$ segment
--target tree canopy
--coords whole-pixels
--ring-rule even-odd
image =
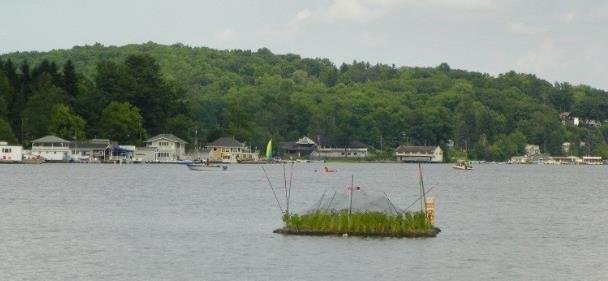
[[[401,67],[357,61],[336,66],[326,58],[303,58],[294,54],[277,55],[265,48],[257,50],[216,50],[179,44],[169,46],[151,43],[109,47],[98,44],[48,52],[20,52],[0,56],[0,119],[10,126],[2,133],[26,145],[32,139],[51,133],[73,137],[75,129],[77,137],[107,137],[123,142],[139,144],[142,136],[171,132],[193,144],[202,144],[224,135],[231,135],[256,147],[261,147],[270,137],[278,142],[292,140],[305,135],[314,137],[321,135],[337,146],[345,146],[355,139],[375,148],[393,148],[402,143],[421,145],[445,145],[453,141],[455,149],[466,151],[471,159],[504,160],[511,156],[522,153],[526,144],[538,144],[543,151],[557,155],[562,154],[562,142],[571,142],[573,148],[569,153],[581,154],[608,153],[608,129],[601,122],[608,120],[608,96],[605,91],[582,85],[577,86],[566,83],[550,83],[533,75],[510,71],[495,77],[482,73],[453,69],[446,63],[433,67]],[[575,126],[559,119],[562,112],[581,118],[583,126]]]

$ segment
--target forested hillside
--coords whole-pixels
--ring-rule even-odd
[[[67,139],[108,138],[125,143],[138,144],[148,136],[165,132],[173,133],[197,146],[223,135],[231,135],[260,148],[270,137],[277,142],[296,139],[302,135],[327,137],[336,145],[345,145],[356,139],[378,149],[388,150],[402,143],[445,146],[452,139],[456,150],[466,151],[472,159],[501,160],[522,153],[526,143],[538,144],[543,151],[556,155],[562,155],[562,142],[573,142],[573,154],[597,154],[608,156],[608,124],[597,127],[561,124],[560,111],[585,120],[603,121],[608,119],[608,97],[606,91],[563,83],[552,84],[533,75],[510,72],[494,77],[486,74],[452,69],[446,63],[436,67],[416,68],[358,62],[337,66],[327,59],[311,59],[292,54],[276,55],[267,49],[222,51],[205,48],[195,48],[178,44],[169,46],[148,43],[118,47],[106,47],[99,44],[56,51],[12,53],[0,56],[0,139],[28,145],[31,140],[51,133]]]

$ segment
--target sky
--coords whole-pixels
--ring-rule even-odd
[[[277,54],[294,53],[306,57],[330,58],[336,65],[354,60],[391,64],[398,66],[436,66],[445,61],[453,68],[489,73],[495,75],[512,70],[536,75],[551,82],[568,82],[574,84],[585,84],[608,91],[608,1],[596,0],[361,0],[303,0],[299,1],[277,0],[237,1],[175,0],[169,1],[145,0],[22,0],[16,1],[0,0],[3,13],[0,19],[0,53],[19,51],[42,51],[94,44],[119,45],[152,41],[163,44],[181,43],[191,46],[204,46],[219,49],[256,49],[266,47]]]

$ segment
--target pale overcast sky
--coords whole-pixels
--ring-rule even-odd
[[[221,49],[255,49],[267,47],[276,53],[295,53],[307,57],[327,57],[337,64],[359,60],[409,66],[434,66],[446,61],[451,67],[497,74],[512,70],[534,74],[551,82],[562,81],[608,89],[608,1],[594,0],[529,0],[320,0],[298,1],[276,0],[242,1],[231,0],[215,1],[175,0],[170,1],[84,0],[1,0],[2,13],[0,20],[0,53],[36,50],[41,51],[99,42],[105,45],[119,45],[152,41],[165,44],[182,43],[192,46],[205,46]]]

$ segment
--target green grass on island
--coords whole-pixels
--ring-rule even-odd
[[[336,212],[320,211],[312,213],[299,215],[297,214],[283,216],[283,220],[285,224],[284,228],[280,229],[274,232],[289,234],[314,235],[339,235],[346,234],[358,236],[412,237],[434,237],[440,230],[434,227],[426,218],[423,212],[411,212],[396,214],[387,214],[380,212],[363,212],[353,213],[349,215],[347,211]]]

